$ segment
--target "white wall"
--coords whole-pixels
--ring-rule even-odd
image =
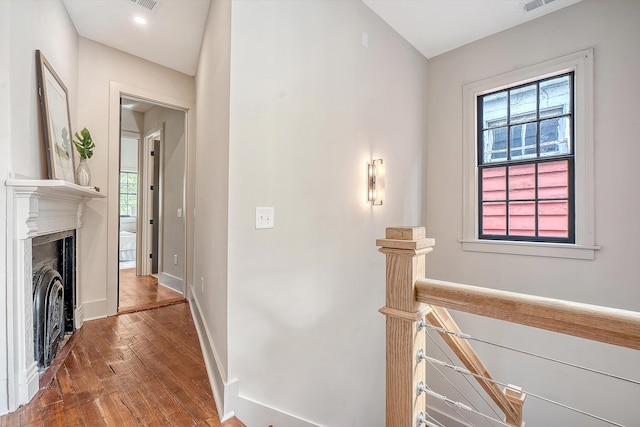
[[[87,318],[101,317],[115,312],[115,306],[107,308],[107,302],[113,299],[117,290],[117,261],[118,175],[118,148],[109,146],[112,142],[119,147],[119,134],[110,135],[110,86],[112,82],[152,93],[158,93],[170,98],[195,102],[194,78],[80,37],[79,50],[79,91],[82,95],[78,104],[78,125],[89,129],[96,144],[94,155],[89,162],[92,175],[92,183],[108,195],[108,199],[91,200],[86,206],[84,226],[87,232],[82,233],[79,240],[80,268],[78,272],[78,282],[81,289],[81,300],[84,304]],[[113,254],[108,254],[107,246],[113,248]],[[114,226],[108,234],[108,223]]]
[[[640,311],[640,289],[635,268],[639,259],[635,242],[640,235],[637,213],[640,208],[640,194],[637,190],[637,165],[640,158],[640,122],[637,118],[637,101],[640,97],[640,57],[637,46],[640,35],[640,3],[636,1],[613,0],[608,1],[585,0],[577,4],[510,30],[468,45],[428,61],[428,89],[426,171],[425,211],[423,218],[428,234],[436,239],[436,250],[427,256],[427,273],[429,277],[631,310]],[[461,250],[462,224],[462,84],[499,74],[584,49],[594,47],[595,165],[596,243],[602,246],[593,261],[467,252]],[[573,389],[569,397],[576,400],[581,408],[608,415],[617,421],[633,425],[640,418],[636,391],[627,392],[616,388],[615,397],[628,406],[615,413],[621,406],[613,401],[612,385],[591,377],[587,379],[556,367],[548,367],[540,372],[522,369],[518,358],[486,349],[490,368],[498,376],[517,385],[538,387],[559,396],[567,388]],[[640,378],[637,355],[629,351],[609,349],[605,346],[589,346],[576,339],[565,340],[554,335],[473,320],[466,316],[460,316],[462,326],[510,345],[521,344],[533,351],[553,351],[553,355]],[[547,406],[540,408],[533,398],[525,404],[526,425],[587,425],[584,419],[565,419],[566,414],[557,415]]]
[[[61,1],[48,1],[27,0],[10,2],[10,39],[11,111],[10,117],[12,125],[11,130],[11,150],[12,172],[35,178],[48,178],[44,144],[40,138],[39,109],[39,101],[36,88],[35,50],[39,48],[67,88],[72,129],[76,128],[75,117],[77,101],[78,59],[78,36]]]
[[[385,333],[384,318],[377,310],[384,305],[385,259],[375,249],[375,239],[383,236],[386,225],[417,223],[419,218],[421,185],[426,60],[361,2],[299,1],[233,1],[231,36],[231,100],[229,150],[229,236],[228,299],[229,377],[238,379],[240,401],[252,401],[322,426],[382,425],[384,418]],[[366,163],[374,158],[384,158],[387,173],[385,205],[373,207],[366,201]],[[255,230],[255,207],[272,205],[275,209],[275,229]],[[242,409],[240,403],[235,412],[248,426],[275,423],[275,416]],[[368,34],[369,48],[362,46],[363,31]],[[301,420],[279,424],[307,425]]]
[[[126,132],[133,133],[142,134],[144,127],[144,115],[143,113],[126,109],[121,109],[121,130]]]
[[[10,18],[9,14],[10,4],[6,2],[0,2],[0,154],[0,179],[6,179],[10,170],[10,158],[9,153],[11,129],[10,113],[11,109],[10,98],[10,74],[9,70],[10,46]],[[5,185],[0,185],[0,237],[0,295],[0,318],[6,319],[7,311],[6,238],[6,189]],[[8,412],[7,382],[8,378],[7,363],[7,332],[6,327],[0,327],[0,414]]]
[[[212,0],[203,39],[200,57],[196,74],[197,107],[195,195],[194,248],[193,280],[194,284],[192,296],[204,324],[201,333],[206,335],[207,341],[203,347],[207,359],[213,390],[220,413],[224,414],[224,388],[228,380],[227,303],[227,252],[229,145],[229,99],[231,0]]]
[[[159,282],[179,291],[183,292],[185,248],[185,234],[184,217],[178,218],[177,209],[184,211],[185,161],[185,112],[157,106],[144,113],[144,127],[146,135],[164,125],[163,168],[162,181],[163,179],[161,204],[162,216],[162,269],[159,273]],[[174,255],[178,255],[178,263],[174,265]]]
[[[0,2],[0,126],[0,179],[5,180],[10,172],[34,178],[44,178],[48,176],[44,144],[40,137],[39,106],[36,85],[35,50],[39,48],[68,88],[71,125],[75,125],[75,117],[77,93],[78,37],[61,1],[41,1],[24,0]],[[12,262],[11,255],[6,252],[8,235],[12,235],[11,230],[6,230],[6,188],[1,184],[0,197],[0,233],[2,241],[0,257],[3,261],[0,273],[0,317],[5,319],[8,290],[6,286],[10,279],[5,273],[7,264]],[[7,340],[6,322],[0,322],[0,414],[7,411],[7,358],[11,361],[12,345]]]

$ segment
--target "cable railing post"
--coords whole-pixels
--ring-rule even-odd
[[[419,420],[425,418],[423,413],[426,409],[426,394],[417,392],[419,382],[426,384],[426,368],[420,364],[417,355],[419,350],[425,351],[426,338],[424,333],[418,330],[417,323],[430,310],[429,306],[416,301],[415,292],[415,280],[425,277],[425,255],[433,250],[434,239],[427,239],[425,227],[393,227],[386,229],[385,238],[376,240],[376,245],[382,247],[378,250],[386,255],[386,305],[380,310],[386,317],[386,427],[402,427],[419,426]]]
[[[503,391],[506,397],[516,410],[516,414],[513,418],[508,414],[505,415],[505,423],[515,427],[524,427],[525,424],[522,419],[523,411],[523,407],[526,396],[526,394],[522,392],[522,388],[509,384],[509,386],[505,387]]]

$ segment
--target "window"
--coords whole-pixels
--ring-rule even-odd
[[[135,217],[137,214],[137,200],[138,180],[138,176],[137,172],[120,172],[120,216],[131,217]]]
[[[479,239],[490,239],[574,243],[574,163],[573,132],[574,125],[573,102],[573,87],[574,73],[572,72],[477,96],[478,133],[479,219]]]
[[[598,248],[594,243],[593,146],[593,51],[590,49],[464,85],[463,90],[463,226],[461,243],[463,250],[486,252],[586,259],[593,259]]]

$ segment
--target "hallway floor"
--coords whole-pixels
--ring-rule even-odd
[[[136,276],[136,268],[119,270],[119,302],[118,313],[128,313],[146,309],[160,307],[182,301],[185,301],[183,295],[167,287],[158,284],[158,277],[150,276]]]
[[[35,426],[51,427],[66,426],[197,426],[245,427],[236,417],[220,424],[207,375],[197,335],[188,304],[184,302],[155,309],[126,314],[85,322],[64,347],[50,368],[41,379],[41,390],[28,405],[22,406],[14,413],[0,417],[0,427]]]

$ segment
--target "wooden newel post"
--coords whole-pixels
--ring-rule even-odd
[[[395,227],[386,229],[386,238],[376,240],[376,245],[382,247],[378,250],[386,255],[386,305],[380,310],[386,317],[386,427],[411,427],[417,425],[418,414],[426,410],[426,393],[417,394],[417,386],[420,381],[426,382],[426,362],[417,363],[417,355],[420,348],[426,352],[424,331],[418,332],[417,323],[430,310],[427,305],[417,302],[415,298],[415,283],[416,279],[425,277],[425,255],[433,250],[434,239],[427,239],[425,227]]]

